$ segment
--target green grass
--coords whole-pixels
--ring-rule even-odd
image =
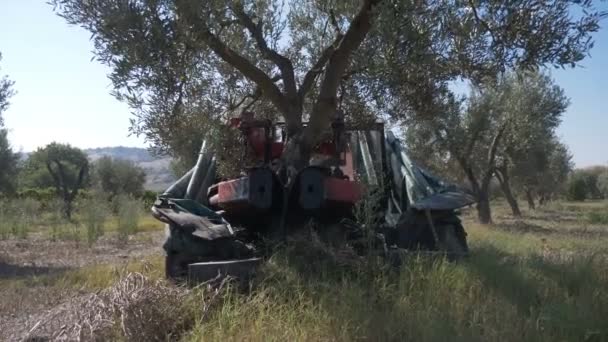
[[[604,208],[592,211],[587,214],[587,218],[590,224],[597,224],[608,225],[608,206],[604,207]]]
[[[44,209],[38,202],[31,200],[16,200],[0,203],[0,240],[14,239],[27,239],[30,235],[41,233],[51,241],[84,241],[90,246],[94,245],[98,239],[107,233],[124,243],[132,234],[160,231],[164,228],[164,224],[155,219],[141,209],[142,205],[139,201],[126,199],[125,209],[118,213],[113,213],[109,210],[108,205],[105,201],[93,199],[84,199],[78,203],[77,208],[72,217],[72,221],[68,221],[62,214],[60,200],[45,204]]]
[[[331,340],[350,341],[354,340],[473,341],[538,341],[608,339],[608,328],[604,323],[608,313],[608,296],[603,290],[608,283],[605,265],[592,259],[582,258],[564,263],[550,262],[540,257],[521,258],[490,246],[476,248],[470,259],[456,264],[420,257],[409,261],[400,272],[368,272],[349,274],[337,272],[315,272],[301,268],[291,260],[278,256],[265,268],[265,276],[257,288],[250,294],[231,293],[220,308],[206,321],[200,323],[185,339],[190,341],[209,340],[251,340],[255,341],[312,340]]]
[[[150,215],[147,214],[140,217],[137,226],[137,232],[149,232],[160,231],[164,229],[164,223],[160,222]],[[115,233],[119,230],[118,219],[117,217],[112,217],[108,219],[108,220],[105,226],[105,231],[108,232]]]
[[[184,319],[192,322],[179,337],[182,341],[354,341],[608,341],[608,225],[588,221],[589,214],[605,209],[607,202],[589,203],[553,203],[535,211],[524,210],[524,219],[516,220],[509,217],[507,208],[501,204],[494,210],[495,224],[487,227],[474,222],[474,213],[465,213],[464,219],[472,254],[464,260],[452,263],[438,257],[410,255],[400,269],[392,269],[372,257],[353,264],[344,264],[340,258],[315,242],[300,241],[273,255],[263,267],[247,292],[231,288],[223,289],[219,298],[211,300],[210,292],[200,288],[192,290],[184,302],[161,304],[179,306],[188,312]],[[121,265],[96,265],[59,274],[18,280],[22,286],[46,286],[54,288],[93,291],[109,287],[130,271],[142,272],[155,279],[162,277],[162,256]],[[144,217],[139,223],[139,230],[156,230],[161,226],[152,219]],[[115,232],[115,219],[110,219],[105,230]],[[150,324],[166,324],[151,317]]]
[[[347,341],[358,340],[391,341],[397,340],[432,341],[608,341],[608,290],[608,239],[575,234],[568,230],[561,231],[563,222],[559,217],[545,219],[543,228],[555,230],[550,233],[527,232],[521,233],[505,231],[499,222],[494,226],[482,226],[474,223],[468,215],[466,220],[472,252],[468,259],[455,263],[428,257],[411,257],[399,271],[379,270],[362,270],[344,269],[321,257],[316,258],[311,250],[289,250],[274,256],[264,269],[261,277],[251,293],[228,292],[222,305],[183,338],[187,341],[216,340],[280,341],[289,340],[328,340]],[[571,213],[598,210],[596,205],[564,204]]]

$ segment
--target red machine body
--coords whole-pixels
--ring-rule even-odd
[[[250,168],[243,177],[222,181],[209,189],[209,201],[211,205],[226,211],[227,213],[236,212],[243,214],[270,210],[284,205],[284,193],[289,192],[288,197],[298,201],[289,201],[293,207],[295,202],[297,209],[308,211],[313,210],[330,210],[334,208],[350,209],[362,197],[362,185],[356,181],[353,169],[353,157],[348,144],[344,143],[344,131],[339,129],[339,125],[335,126],[332,138],[325,140],[314,149],[311,158],[311,166],[301,171],[289,189],[277,174],[274,161],[281,159],[285,144],[283,126],[279,124],[274,125],[268,120],[256,120],[251,113],[243,113],[242,117],[231,120],[231,126],[241,131],[245,139],[245,149],[258,163],[257,167]]]

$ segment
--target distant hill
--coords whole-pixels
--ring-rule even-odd
[[[110,156],[114,158],[129,160],[137,163],[144,162],[149,162],[160,159],[154,156],[145,149],[144,148],[128,147],[119,146],[117,147],[108,147],[85,149],[84,150],[92,161],[100,158],[103,156]]]
[[[143,168],[146,173],[146,179],[145,188],[149,190],[158,191],[164,190],[177,179],[170,170],[171,157],[159,157],[152,154],[147,150],[143,148],[127,147],[119,146],[117,147],[104,147],[100,148],[84,149],[84,151],[89,156],[90,160],[94,161],[104,156],[109,156],[116,159],[131,160],[139,166]]]

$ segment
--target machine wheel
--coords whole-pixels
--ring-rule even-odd
[[[182,254],[175,252],[171,252],[166,254],[165,261],[165,275],[167,279],[176,280],[183,280],[187,278],[188,274],[188,266],[189,262],[187,258]]]
[[[450,224],[443,227],[442,232],[439,237],[441,243],[441,247],[450,261],[454,261],[462,258],[468,255],[469,250],[466,238],[466,233],[463,228],[461,224]]]

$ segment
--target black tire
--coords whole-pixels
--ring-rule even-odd
[[[461,224],[451,224],[443,227],[442,231],[439,237],[441,244],[441,249],[445,252],[447,257],[450,261],[454,261],[462,258],[467,256],[469,251],[467,242],[466,237],[466,233],[463,228]]]
[[[165,260],[165,277],[170,280],[176,280],[180,281],[182,280],[186,280],[188,275],[188,266],[189,262],[187,258],[183,255],[179,253],[175,252],[171,252],[166,255]]]

